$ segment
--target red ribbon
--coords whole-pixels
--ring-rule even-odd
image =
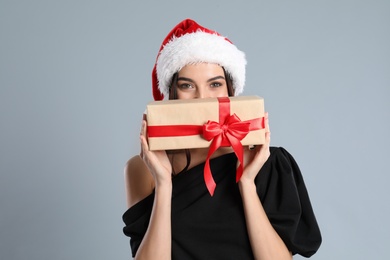
[[[210,160],[211,156],[219,147],[228,146],[232,147],[240,163],[236,173],[236,182],[238,182],[242,175],[243,171],[243,147],[240,141],[250,132],[250,123],[241,121],[236,114],[230,115],[230,98],[218,98],[219,104],[219,123],[214,121],[209,121],[203,125],[203,137],[210,142],[212,140],[205,163],[204,172],[204,177],[207,188],[212,197],[216,188],[216,184],[212,176],[210,165]]]
[[[210,165],[210,159],[213,153],[220,147],[231,146],[233,149],[240,163],[236,173],[236,182],[238,182],[243,173],[243,147],[240,141],[251,131],[264,128],[264,118],[259,118],[243,121],[242,122],[236,114],[230,115],[230,100],[227,96],[218,98],[219,106],[219,122],[211,121],[210,120],[202,126],[196,125],[170,125],[148,126],[148,137],[186,136],[202,134],[207,141],[212,141],[210,145],[204,168],[204,177],[207,188],[212,197],[216,188],[216,184],[212,176]]]

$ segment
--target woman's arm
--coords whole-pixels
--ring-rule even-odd
[[[260,170],[269,157],[270,155],[269,147],[270,141],[270,134],[268,122],[268,114],[266,114],[265,122],[266,126],[265,140],[265,144],[259,146],[254,150],[249,150],[245,151],[244,166],[244,172],[238,184],[243,203],[244,210],[248,234],[255,259],[269,260],[286,259],[292,259],[292,255],[289,251],[284,243],[271,224],[264,210],[256,190],[256,186],[254,180]]]
[[[135,259],[156,259],[156,255],[160,259],[164,259],[171,260],[171,192],[172,190],[171,185],[166,185],[156,185],[154,202],[153,206],[150,220],[148,228],[144,237],[136,254]]]
[[[146,139],[146,122],[144,121],[142,125],[142,129],[140,137],[142,150],[141,155],[130,160],[125,170],[127,202],[129,207],[141,200],[152,192],[154,186],[155,192],[154,202],[148,227],[144,237],[135,255],[135,259],[156,259],[156,255],[160,259],[171,259],[171,199],[172,193],[171,170],[171,165],[165,151],[157,151],[155,152],[149,151]]]
[[[264,210],[256,191],[256,184],[253,182],[243,180],[239,182],[239,186],[243,202],[249,239],[250,239],[252,249],[255,259],[268,259],[272,260],[283,259],[292,259],[292,256],[283,241],[272,226]]]

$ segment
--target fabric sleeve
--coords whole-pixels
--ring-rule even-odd
[[[256,179],[257,191],[265,211],[272,225],[284,242],[289,250],[294,254],[299,254],[305,257],[310,257],[317,251],[322,241],[321,233],[314,214],[306,187],[300,170],[294,158],[283,148],[276,148],[272,147],[270,157],[261,170]]]
[[[122,218],[125,225],[123,229],[123,233],[130,238],[130,245],[133,257],[134,257],[140,245],[147,230],[151,214],[154,198],[154,192],[147,197],[130,208],[123,214]]]

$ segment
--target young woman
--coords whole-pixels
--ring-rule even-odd
[[[172,151],[149,151],[147,140],[147,122],[143,119],[140,137],[141,153],[129,160],[125,168],[125,177],[128,209],[123,216],[125,224],[124,233],[131,238],[130,243],[134,259],[292,259],[292,255],[297,254],[309,257],[317,251],[321,243],[321,236],[303,179],[297,164],[291,155],[283,148],[270,147],[270,134],[267,113],[265,119],[266,130],[264,144],[253,148],[246,147],[244,151],[244,170],[239,182],[235,181],[237,162],[237,158],[230,147],[219,148],[213,155],[210,162],[214,179],[217,185],[214,194],[210,196],[203,179],[203,169],[208,149],[195,149]],[[242,93],[245,80],[245,55],[226,38],[215,32],[201,26],[194,21],[187,19],[178,24],[168,35],[161,46],[152,75],[153,93],[155,100],[162,100],[164,96],[170,99],[186,99],[233,96]]]

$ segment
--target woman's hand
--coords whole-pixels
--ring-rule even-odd
[[[159,151],[150,151],[149,148],[146,137],[147,135],[147,124],[146,120],[143,120],[140,134],[141,150],[140,156],[148,167],[153,176],[156,185],[164,183],[171,183],[171,179],[172,167],[168,157],[166,151],[163,150]]]
[[[265,113],[265,144],[257,146],[253,149],[246,148],[244,151],[244,169],[243,174],[240,181],[249,181],[253,182],[258,173],[264,164],[268,159],[270,155],[270,149],[269,151],[270,143],[270,132],[268,118],[268,113]]]

